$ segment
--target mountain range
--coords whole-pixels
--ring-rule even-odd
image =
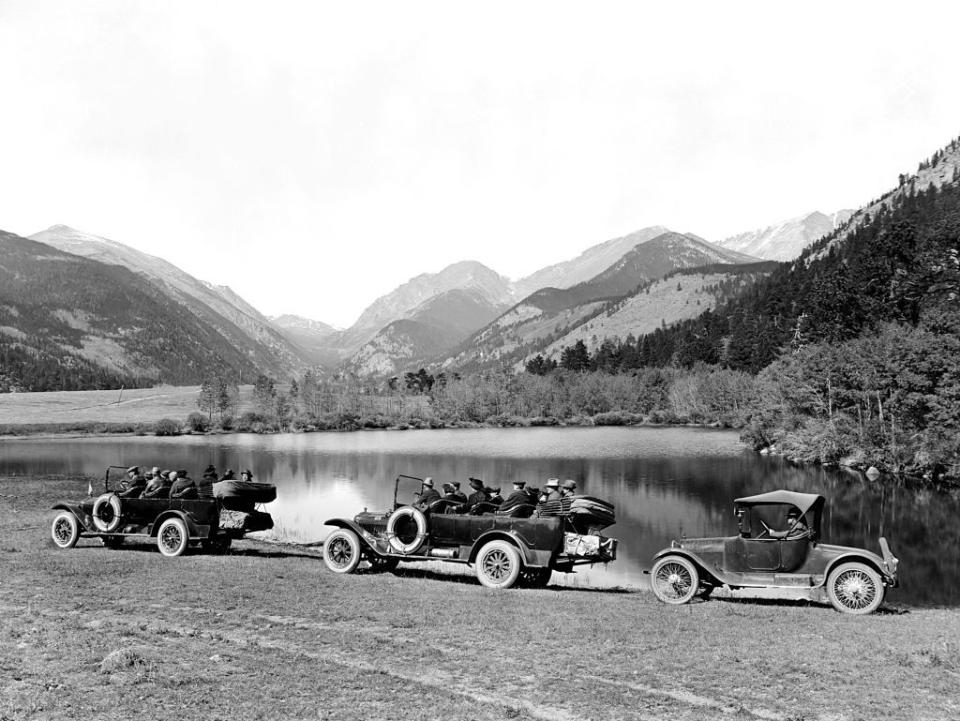
[[[740,234],[716,244],[657,225],[593,245],[575,258],[547,266],[514,282],[476,261],[460,261],[437,272],[418,275],[374,301],[350,328],[338,329],[319,321],[289,314],[268,319],[231,288],[199,280],[164,259],[115,241],[57,224],[26,239],[4,233],[0,261],[8,268],[7,256],[16,257],[21,298],[37,299],[29,313],[13,298],[0,316],[0,342],[10,358],[14,350],[21,359],[20,371],[0,370],[11,389],[59,387],[50,372],[45,381],[25,383],[23,368],[42,356],[55,366],[105,373],[102,384],[163,382],[192,383],[215,371],[229,371],[241,376],[262,373],[278,378],[293,377],[310,366],[327,372],[340,369],[362,376],[389,376],[422,366],[465,370],[494,363],[519,363],[534,351],[556,356],[565,344],[583,339],[593,346],[611,336],[668,325],[700,313],[767,272],[754,264],[760,258],[793,258],[815,238],[832,231],[850,215],[848,210],[830,216],[814,212],[763,230]],[[179,342],[177,363],[168,362],[135,346],[142,329],[100,312],[102,288],[93,287],[120,270],[128,271],[123,280],[109,281],[125,292],[134,287],[166,309],[149,317],[160,342],[183,338],[182,332],[203,340],[205,351],[194,344]],[[70,283],[77,305],[62,308],[59,293],[35,287],[49,280],[51,257],[64,266],[69,255],[84,259]],[[709,270],[678,283],[666,281],[679,271],[704,266]],[[128,311],[135,314],[151,314],[134,303]],[[90,285],[86,304],[81,288]]]

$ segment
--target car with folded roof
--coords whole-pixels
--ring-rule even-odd
[[[167,497],[127,497],[122,494],[122,488],[115,480],[117,470],[131,470],[120,466],[108,466],[104,476],[103,493],[94,496],[92,482],[88,490],[88,497],[80,501],[59,502],[52,507],[57,512],[51,524],[51,539],[58,548],[71,549],[84,537],[99,538],[105,547],[116,548],[128,541],[154,540],[161,554],[170,557],[180,556],[192,545],[217,553],[228,551],[234,539],[240,538],[248,532],[273,528],[272,517],[256,507],[276,499],[276,488],[269,484],[256,484],[231,481],[215,484],[210,497],[171,498]]]
[[[601,534],[601,530],[614,523],[614,507],[599,499],[577,495],[549,504],[520,504],[502,512],[497,505],[480,503],[463,513],[459,503],[440,498],[423,507],[418,506],[409,488],[410,482],[422,484],[424,479],[400,474],[395,480],[392,507],[386,511],[358,513],[353,519],[335,518],[325,521],[335,529],[324,540],[324,559],[328,568],[335,573],[353,573],[363,563],[375,570],[393,570],[402,562],[445,561],[473,566],[480,583],[490,588],[505,589],[517,584],[538,587],[547,585],[553,572],[572,573],[580,565],[611,562],[616,558],[617,540]],[[402,484],[407,487],[404,491],[405,503],[400,500]]]
[[[865,549],[822,543],[821,523],[826,501],[822,495],[778,490],[734,500],[734,511],[738,520],[739,534],[733,537],[680,539],[656,554],[650,574],[652,589],[660,600],[669,604],[685,604],[697,596],[707,597],[714,589],[723,588],[733,597],[801,599],[832,604],[841,613],[868,614],[880,607],[887,589],[898,586],[898,562],[884,537],[879,537],[880,555]]]

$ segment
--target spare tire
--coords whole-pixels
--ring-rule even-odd
[[[94,503],[91,514],[95,527],[102,532],[113,532],[119,527],[121,520],[121,505],[119,497],[114,493],[107,493],[98,497]]]
[[[392,513],[387,521],[386,534],[391,547],[398,552],[407,555],[412,554],[420,548],[427,536],[427,522],[425,514],[419,509],[411,506],[403,506]],[[416,525],[416,533],[413,539],[407,542],[397,536],[397,524],[405,519],[411,519]]]

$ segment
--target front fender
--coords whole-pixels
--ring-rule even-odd
[[[702,574],[706,578],[712,579],[719,583],[726,583],[729,581],[723,573],[715,569],[711,569],[700,556],[686,549],[677,547],[672,547],[661,550],[653,557],[654,562],[662,558],[673,555],[685,558],[694,564]]]
[[[355,522],[351,520],[339,518],[326,520],[323,524],[353,531],[359,538],[361,543],[368,549],[380,556],[386,557],[391,554],[383,553],[377,546],[377,540],[375,536]]]
[[[81,530],[86,531],[94,530],[87,524],[86,519],[88,518],[79,506],[76,506],[65,503],[57,503],[50,508],[53,510],[64,510],[73,514],[77,520]]]

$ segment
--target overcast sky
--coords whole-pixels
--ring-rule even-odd
[[[27,236],[58,222],[162,256],[200,278],[231,286],[266,314],[295,313],[343,326],[351,324],[367,304],[412,276],[473,258],[513,279],[577,254],[596,243],[655,223],[714,240],[816,210],[852,209],[878,195],[960,132],[956,4],[821,2],[545,3],[513,2],[177,2],[0,1],[0,228]]]

